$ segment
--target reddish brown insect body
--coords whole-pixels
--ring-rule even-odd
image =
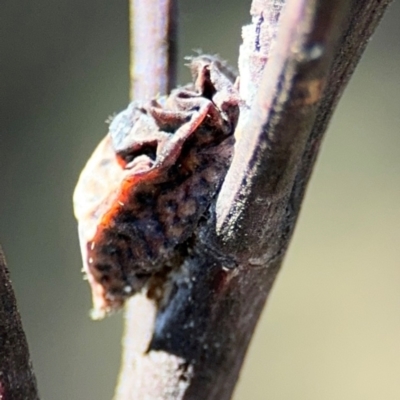
[[[173,91],[168,97],[144,103],[132,103],[111,122],[109,133],[99,145],[83,170],[74,194],[74,207],[79,226],[79,232],[85,272],[92,287],[95,317],[101,317],[107,313],[120,308],[126,299],[143,288],[155,274],[172,270],[179,266],[179,256],[188,240],[193,236],[201,218],[208,210],[222,182],[230,162],[233,146],[233,133],[239,115],[238,96],[233,81],[234,77],[218,58],[204,55],[191,59],[190,65],[195,83]]]

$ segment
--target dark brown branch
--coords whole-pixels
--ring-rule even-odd
[[[299,211],[302,198],[329,118],[368,40],[388,3],[375,0],[353,1],[349,8],[346,1],[330,2],[322,0],[290,0],[278,25],[282,1],[255,0],[252,7],[253,23],[244,35],[254,32],[253,49],[240,51],[247,60],[240,64],[242,95],[251,107],[250,112],[243,108],[237,138],[236,154],[219,199],[215,216],[200,228],[190,253],[184,261],[180,271],[171,276],[169,300],[160,308],[142,295],[133,297],[128,307],[123,366],[117,396],[118,400],[151,398],[224,400],[231,397],[253,331],[285,254]],[[160,90],[161,84],[156,83],[149,92],[137,92],[146,97]],[[136,58],[136,62],[145,65],[152,60]],[[277,25],[279,32],[276,46],[274,42]],[[147,47],[150,36],[142,43]],[[256,87],[262,88],[256,97]],[[246,79],[254,82],[246,85]],[[156,82],[163,82],[158,76]]]
[[[219,226],[220,235],[225,243],[229,242],[232,249],[249,248],[249,243],[258,243],[257,248],[252,245],[251,250],[256,261],[261,262],[284,252],[299,212],[306,186],[318,153],[320,144],[336,105],[362,54],[367,43],[390,1],[353,0],[348,6],[341,32],[340,42],[333,48],[330,44],[334,39],[334,32],[329,32],[328,24],[334,29],[337,22],[333,18],[340,18],[340,7],[345,8],[347,4],[332,3],[323,11],[322,1],[317,21],[321,28],[308,43],[303,43],[304,60],[291,60],[299,66],[291,71],[292,65],[287,65],[287,76],[277,76],[279,70],[278,65],[285,43],[278,44],[264,73],[264,81],[260,87],[268,89],[258,94],[247,122],[240,126],[238,151],[227,177],[219,199]],[[275,234],[270,228],[272,219],[280,219],[286,234],[277,243],[273,241]],[[278,216],[275,204],[279,196],[287,196],[282,201],[288,203],[288,209],[282,209],[287,215]],[[302,27],[294,20],[294,38],[287,38],[287,44],[293,46],[295,38],[300,39]],[[279,90],[286,96],[292,91],[288,99],[279,100]],[[262,1],[257,1],[258,13],[262,14]],[[268,253],[260,250],[268,243]],[[294,87],[279,87],[287,82]],[[285,35],[289,32],[282,27],[281,33]],[[250,85],[258,85],[256,77]],[[318,59],[312,59],[320,53]],[[300,97],[304,97],[303,105]],[[290,192],[290,200],[286,200]]]
[[[293,219],[297,218],[301,205],[309,178],[316,160],[323,137],[336,106],[364,51],[367,44],[374,32],[391,0],[352,0],[350,8],[340,41],[339,46],[337,46],[331,67],[324,94],[318,108],[315,120],[310,134],[308,138],[296,176],[290,199],[292,205]]]
[[[34,400],[39,399],[36,384],[36,380],[30,359],[28,346],[17,307],[15,298],[9,277],[9,275],[2,249],[0,247],[0,399],[5,400]]]
[[[251,256],[260,265],[265,264],[267,260],[279,257],[285,251],[293,223],[286,220],[289,209],[288,198],[301,157],[321,100],[347,7],[347,0],[331,3],[320,1],[302,1],[294,0],[287,3],[276,44],[262,76],[258,93],[251,105],[251,111],[243,116],[246,121],[239,126],[237,151],[218,200],[218,224],[222,240],[244,256],[245,249],[251,249]],[[281,234],[277,235],[277,229]]]

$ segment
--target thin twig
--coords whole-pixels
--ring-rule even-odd
[[[167,94],[176,84],[177,9],[177,4],[175,0],[130,0],[130,18],[131,68],[131,98],[134,100],[146,100],[160,94]]]
[[[176,0],[130,0],[131,82],[131,94],[132,100],[145,100],[160,94],[167,94],[176,85],[177,31],[177,23],[178,13]],[[115,395],[115,400],[121,400],[149,398],[160,396],[165,388],[160,387],[159,380],[156,373],[165,374],[169,367],[171,372],[165,387],[178,387],[177,382],[173,381],[173,372],[180,364],[172,357],[164,356],[164,369],[150,373],[151,369],[151,363],[145,355],[152,337],[157,309],[157,305],[143,294],[138,294],[127,303],[125,318],[126,323],[124,336],[121,369]]]

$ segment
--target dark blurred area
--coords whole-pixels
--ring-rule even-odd
[[[89,289],[80,272],[81,263],[71,197],[79,173],[97,143],[106,133],[105,119],[128,104],[128,6],[126,2],[84,1],[71,0],[67,2],[4,0],[0,17],[0,241],[5,251],[29,343],[42,398],[59,400],[82,399],[108,400],[112,396],[119,366],[122,314],[95,323],[89,319],[90,300]],[[398,2],[391,6],[371,42],[335,114],[311,183],[291,248],[251,347],[234,399],[400,399],[400,247],[399,243],[400,213],[400,79],[400,6]],[[180,84],[190,79],[182,58],[196,49],[219,54],[236,65],[241,26],[249,22],[250,0],[201,1],[181,1],[181,30],[179,42]]]

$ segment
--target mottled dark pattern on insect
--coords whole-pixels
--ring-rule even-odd
[[[126,299],[142,289],[155,274],[174,267],[173,263],[181,246],[193,235],[200,220],[212,203],[227,171],[233,150],[233,134],[239,115],[239,101],[233,75],[217,57],[202,55],[189,60],[194,83],[175,90],[169,96],[141,103],[133,102],[111,122],[108,135],[100,144],[83,170],[74,195],[75,213],[79,223],[79,231],[85,271],[92,288],[95,314],[99,317],[122,306]]]

